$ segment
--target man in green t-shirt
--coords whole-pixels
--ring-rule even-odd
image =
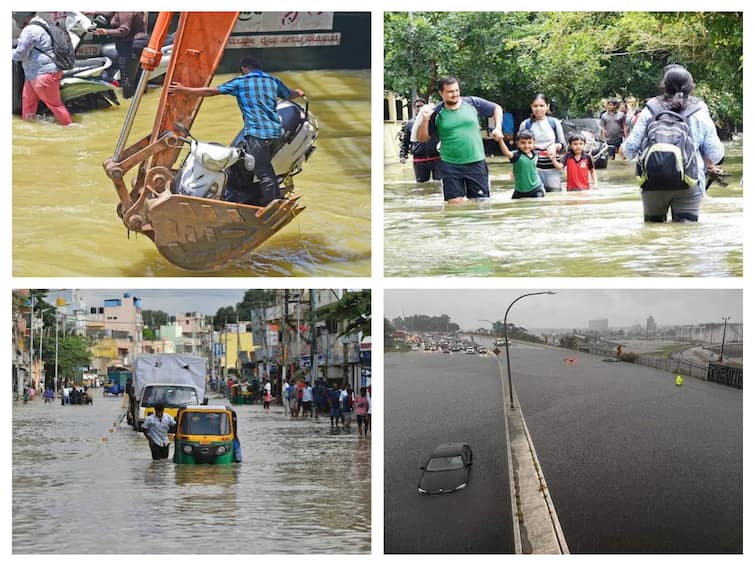
[[[489,197],[489,179],[480,127],[479,118],[494,117],[495,126],[491,133],[492,138],[497,142],[503,139],[502,126],[503,111],[499,105],[478,97],[461,97],[458,80],[454,77],[447,77],[440,80],[438,90],[443,102],[436,107],[427,104],[421,111],[422,121],[418,129],[417,138],[420,142],[428,141],[432,135],[437,135],[440,141],[441,173],[444,198],[445,202],[462,202],[465,196],[470,199]]]

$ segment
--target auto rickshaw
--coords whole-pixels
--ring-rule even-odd
[[[235,456],[234,441],[236,437],[236,422],[235,413],[229,408],[224,406],[194,405],[179,409],[176,420],[174,460],[175,464],[213,464],[218,465],[231,464],[235,461],[240,461],[240,453]]]

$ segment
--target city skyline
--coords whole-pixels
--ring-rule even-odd
[[[737,289],[654,289],[650,290],[630,289],[564,289],[553,289],[556,295],[526,297],[515,304],[509,313],[508,322],[530,328],[554,329],[561,328],[587,328],[590,320],[607,318],[610,328],[629,327],[639,324],[644,327],[649,316],[653,316],[658,326],[685,325],[721,322],[722,318],[728,316],[730,323],[742,322],[743,312],[742,291]],[[477,289],[473,290],[385,290],[384,315],[389,319],[417,314],[432,316],[447,315],[463,329],[476,329],[491,324],[485,321],[502,321],[510,303],[522,294],[542,292],[548,289],[510,290]]]

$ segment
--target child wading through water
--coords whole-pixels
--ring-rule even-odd
[[[528,198],[540,198],[545,196],[545,190],[542,182],[537,172],[537,154],[534,149],[534,134],[528,130],[523,130],[516,135],[517,151],[511,152],[503,140],[499,142],[502,153],[513,163],[514,183],[514,191],[511,199]],[[554,167],[563,168],[553,157]]]
[[[566,170],[566,177],[567,191],[577,191],[590,189],[592,179],[592,187],[598,189],[597,177],[597,173],[590,155],[584,152],[585,138],[582,134],[574,134],[569,137],[568,144],[569,149],[563,158],[563,165]]]

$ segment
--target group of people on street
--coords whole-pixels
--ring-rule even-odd
[[[320,399],[322,395],[323,387],[322,382],[318,380],[314,387],[307,383],[302,379],[297,380],[291,379],[283,384],[282,394],[284,407],[284,413],[288,413],[292,418],[296,418],[300,416],[308,416],[311,418],[318,416],[321,409],[321,404]]]
[[[93,404],[93,395],[91,390],[85,385],[82,389],[78,389],[75,385],[71,386],[65,385],[62,390],[61,403],[62,405],[77,404]]]
[[[358,394],[355,394],[353,388],[348,384],[344,384],[343,386],[330,388],[328,391],[329,413],[331,428],[338,429],[339,420],[343,428],[350,428],[354,414],[356,416],[359,436],[367,436],[369,431],[371,416],[371,396],[369,395],[367,387],[361,387]]]
[[[336,428],[340,425],[344,427],[350,427],[355,414],[360,436],[367,436],[370,425],[371,409],[371,398],[368,387],[361,387],[357,394],[347,382],[342,385],[329,386],[323,379],[318,379],[313,387],[302,379],[297,380],[293,379],[283,384],[282,394],[284,413],[293,418],[301,416],[313,418],[317,418],[321,415],[327,415],[330,419],[331,427]]]
[[[445,76],[438,83],[439,104],[426,104],[424,99],[417,99],[415,119],[404,127],[400,157],[403,164],[410,150],[419,152],[420,159],[414,162],[417,181],[424,182],[437,175],[441,180],[444,200],[448,203],[490,197],[490,183],[479,124],[481,118],[492,118],[494,124],[489,136],[498,143],[502,152],[513,164],[514,184],[513,199],[544,197],[547,192],[562,191],[562,170],[566,171],[566,191],[584,190],[598,187],[596,168],[591,156],[585,151],[586,141],[584,134],[574,133],[566,139],[561,121],[551,116],[549,99],[542,93],[535,94],[530,105],[531,116],[521,122],[515,140],[516,150],[510,150],[501,131],[502,107],[495,103],[475,96],[461,96],[458,78]],[[661,188],[644,182],[642,192],[645,222],[664,222],[670,208],[672,221],[697,221],[701,202],[705,191],[705,176],[708,169],[717,170],[724,157],[724,149],[705,103],[691,95],[695,86],[691,73],[681,65],[669,65],[663,70],[662,93],[648,101],[643,109],[635,108],[633,97],[623,101],[610,97],[600,120],[601,133],[609,148],[610,155],[623,154],[628,160],[637,157],[647,145],[648,130],[659,115],[674,113],[687,123],[696,165],[688,184],[682,187],[669,185]]]

